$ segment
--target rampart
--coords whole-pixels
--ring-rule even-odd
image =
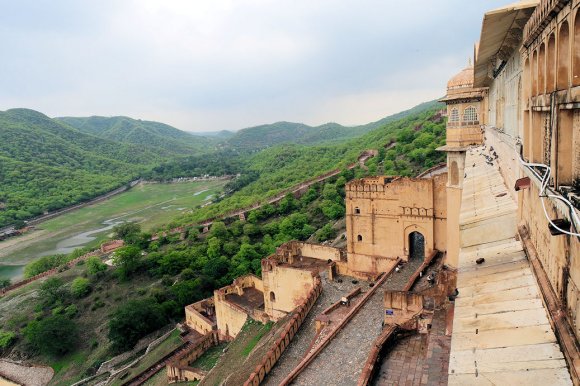
[[[241,330],[246,321],[248,316],[255,320],[262,322],[266,322],[270,319],[264,311],[264,300],[263,291],[264,289],[262,280],[252,274],[240,277],[234,280],[233,284],[214,291],[214,297],[215,313],[217,320],[217,326],[221,340],[230,340],[236,337]]]
[[[214,298],[209,298],[189,305],[185,307],[185,318],[187,326],[203,335],[208,333],[217,329]]]
[[[281,333],[255,370],[244,384],[244,386],[258,386],[264,379],[266,375],[270,372],[272,368],[279,359],[281,355],[288,346],[311,309],[322,291],[321,279],[317,277],[314,285],[311,289],[303,303],[296,307],[291,318],[287,323]]]
[[[205,372],[203,370],[192,368],[189,364],[193,362],[203,355],[208,349],[214,346],[218,343],[218,338],[216,332],[211,332],[206,334],[199,340],[193,343],[189,349],[180,351],[177,355],[167,362],[166,368],[167,372],[167,378],[169,383],[178,382],[184,382],[200,380],[205,376]]]

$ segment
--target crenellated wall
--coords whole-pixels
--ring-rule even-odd
[[[349,182],[346,186],[346,208],[348,267],[351,271],[368,272],[385,272],[390,266],[393,259],[401,258],[405,261],[409,259],[411,249],[409,237],[411,233],[418,232],[424,236],[424,254],[429,254],[434,250],[447,250],[446,231],[447,208],[446,201],[446,190],[447,174],[443,173],[430,178],[372,177]]]

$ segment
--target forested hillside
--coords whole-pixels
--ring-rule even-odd
[[[182,156],[212,151],[218,140],[203,136],[194,135],[177,129],[171,126],[158,122],[139,120],[121,116],[109,117],[92,116],[90,117],[66,117],[56,118],[56,120],[63,122],[83,132],[102,138],[119,142],[157,148],[165,150],[166,155],[177,155]]]
[[[282,190],[315,176],[337,168],[343,168],[350,163],[355,162],[362,151],[369,149],[378,149],[380,154],[367,162],[368,174],[414,175],[444,160],[444,153],[434,150],[445,143],[445,122],[440,113],[443,105],[438,103],[431,103],[428,108],[422,108],[401,118],[390,121],[360,137],[336,143],[314,146],[295,144],[287,144],[271,147],[257,153],[232,155],[233,159],[226,159],[227,164],[238,165],[242,175],[236,191],[222,201],[176,220],[176,224],[202,220],[238,208],[248,206],[256,202],[273,196]]]
[[[141,175],[145,171],[169,158],[166,150],[150,146],[146,147],[121,143],[84,133],[35,111],[26,109],[13,109],[0,113],[0,189],[0,227],[50,211],[85,201],[114,189]]]
[[[259,149],[285,143],[291,143],[312,145],[336,142],[342,142],[349,139],[361,136],[390,122],[404,118],[411,115],[421,113],[434,107],[438,103],[435,101],[431,101],[419,105],[413,108],[382,119],[378,121],[363,125],[348,127],[333,122],[314,127],[300,123],[284,122],[279,122],[272,124],[268,124],[244,129],[237,132],[233,136],[223,143],[223,145],[237,149]]]

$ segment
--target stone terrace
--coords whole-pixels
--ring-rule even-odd
[[[357,287],[369,287],[367,282],[361,281],[357,284],[352,284],[352,278],[338,276],[344,281],[341,283],[328,280],[326,272],[320,272],[323,290],[317,301],[307,316],[299,330],[270,373],[265,379],[263,385],[277,386],[301,360],[307,353],[315,337],[315,318],[328,307],[339,300],[344,296]]]
[[[384,316],[384,310],[383,299],[385,290],[401,290],[418,267],[423,263],[422,259],[411,260],[399,273],[393,272],[362,307],[353,318],[306,368],[298,375],[293,384],[314,386],[325,385],[356,385],[373,343],[382,331],[382,323]]]
[[[455,302],[455,311],[449,369],[449,385],[491,385],[495,384],[516,385],[572,385],[570,375],[543,305],[538,287],[521,244],[515,237],[517,207],[512,199],[496,166],[488,164],[482,154],[482,148],[468,151],[460,220],[461,244],[457,284],[459,295]],[[485,262],[479,266],[474,262],[479,258],[484,258]]]

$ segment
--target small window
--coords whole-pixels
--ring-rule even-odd
[[[275,300],[275,294],[272,290],[270,293],[270,301],[275,302],[276,298]]]
[[[459,122],[459,112],[457,108],[453,108],[450,113],[449,121],[452,122]]]
[[[464,110],[463,119],[464,122],[467,123],[476,124],[478,121],[478,116],[476,108],[472,106],[470,106]]]
[[[357,239],[359,242],[363,240],[362,235],[358,235],[357,238]]]
[[[354,213],[356,214],[360,214],[360,208],[356,207],[355,206]]]

